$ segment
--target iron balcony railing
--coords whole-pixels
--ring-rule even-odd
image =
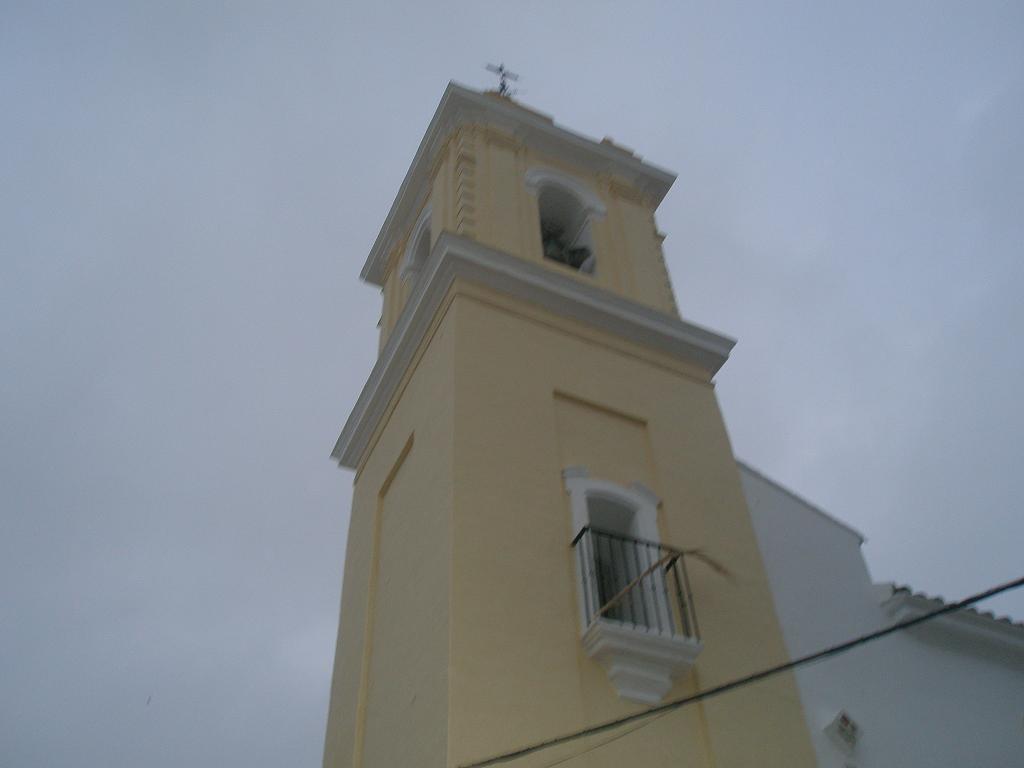
[[[585,526],[571,543],[575,549],[586,627],[599,620],[614,621],[650,632],[699,639],[699,631],[683,552],[657,543]]]

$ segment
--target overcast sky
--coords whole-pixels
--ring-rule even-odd
[[[0,19],[0,763],[6,766],[317,766],[321,755],[352,476],[327,458],[375,358],[379,294],[357,275],[448,80],[489,88],[485,62],[501,60],[523,75],[521,99],[585,135],[612,137],[680,175],[658,215],[683,316],[740,340],[717,385],[736,454],[865,533],[871,575],[952,599],[1022,574],[1024,523],[1020,498],[1024,307],[1024,5],[1017,3],[810,3],[736,8],[645,3],[360,4],[302,2],[20,3],[7,1]],[[991,603],[1024,619],[1024,593]]]

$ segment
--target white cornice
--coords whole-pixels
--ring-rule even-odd
[[[549,119],[506,99],[480,93],[450,82],[431,120],[393,204],[362,268],[361,278],[379,286],[385,278],[387,256],[394,238],[407,228],[427,197],[430,171],[435,157],[449,135],[458,127],[469,124],[488,125],[510,132],[530,146],[599,173],[614,173],[634,185],[658,204],[676,179],[674,174],[644,162],[637,157],[613,146],[593,140],[559,126]]]
[[[988,617],[972,609],[964,609],[939,616],[921,627],[925,628],[943,629],[963,638],[979,643],[997,645],[1018,655],[1024,654],[1024,629],[1021,625]],[[892,585],[886,584],[890,596],[882,602],[883,608],[895,622],[916,618],[932,612],[946,605],[942,600],[930,598],[903,590],[894,590]]]
[[[475,241],[444,231],[435,243],[430,256],[343,429],[331,456],[343,466],[355,469],[452,283],[458,278],[502,292],[562,316],[698,365],[712,376],[722,367],[736,342],[704,328],[667,315],[532,262],[484,246]]]

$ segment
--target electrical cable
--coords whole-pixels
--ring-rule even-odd
[[[546,764],[543,768],[554,768],[559,765],[566,763],[594,750],[627,736],[669,714],[672,711],[664,711],[649,719],[638,723],[631,728],[614,735],[602,741],[589,746],[580,751]]]
[[[536,743],[508,752],[471,763],[464,764],[459,768],[483,768],[516,759],[560,744],[603,732],[627,723],[652,717],[761,680],[788,670],[830,657],[904,629],[924,623],[940,616],[954,612],[999,594],[1024,586],[1024,576],[935,610],[805,656],[717,686],[630,715]],[[654,721],[650,720],[618,736],[624,736]]]

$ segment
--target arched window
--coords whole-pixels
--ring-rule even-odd
[[[534,168],[526,173],[526,186],[537,195],[543,257],[591,275],[596,269],[597,260],[591,229],[592,219],[604,217],[605,206],[594,193],[572,177],[549,169]]]
[[[426,206],[419,216],[410,236],[404,253],[400,275],[403,280],[414,279],[425,264],[430,254],[431,246],[431,211],[430,206]]]

